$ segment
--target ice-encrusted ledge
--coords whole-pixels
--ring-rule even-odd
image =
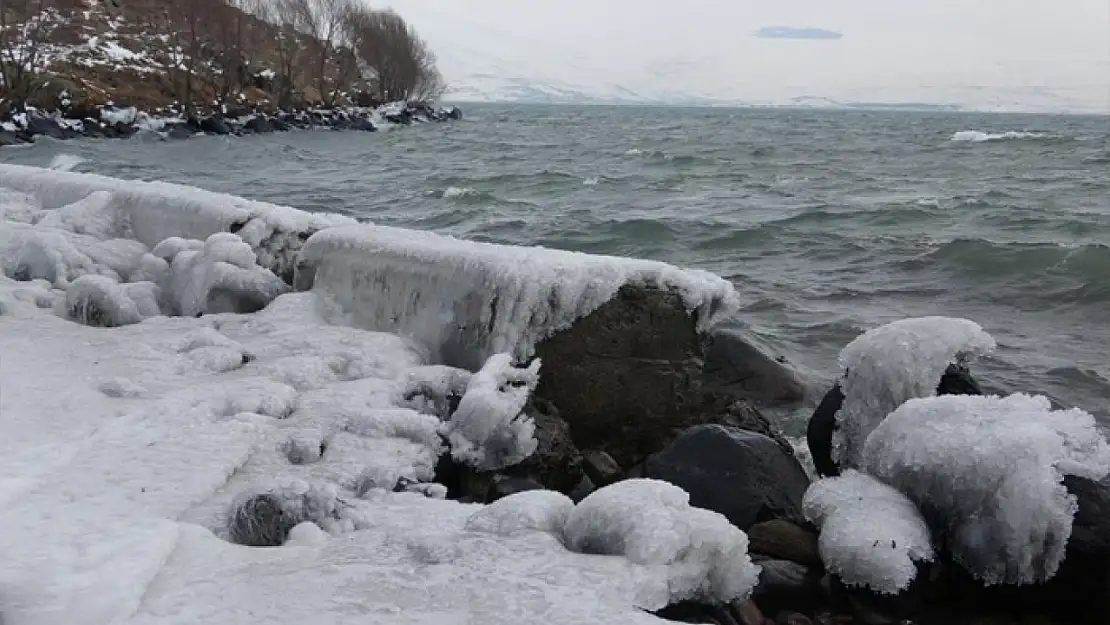
[[[703,270],[684,270],[662,262],[588,254],[537,247],[520,247],[470,241],[434,233],[363,224],[330,228],[313,234],[302,248],[293,286],[300,290],[312,289],[328,294],[345,316],[344,322],[363,329],[394,332],[414,338],[433,352],[433,360],[473,368],[494,353],[507,352],[522,359],[532,356],[536,344],[573,324],[613,299],[621,288],[630,285],[677,294],[698,330],[705,331],[738,310],[738,297],[730,282]]]
[[[258,263],[290,282],[297,253],[305,240],[313,233],[324,228],[358,223],[352,218],[336,214],[308,212],[293,208],[171,183],[120,179],[94,174],[66,172],[27,166],[0,164],[0,187],[32,195],[42,208],[55,209],[83,200],[98,191],[111,193],[111,206],[126,217],[133,237],[149,248],[170,237],[204,240],[216,232],[234,232],[250,245],[258,256]]]

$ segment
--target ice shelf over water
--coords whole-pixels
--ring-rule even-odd
[[[360,328],[401,333],[414,338],[431,350],[436,360],[473,369],[495,353],[507,352],[520,359],[528,358],[537,342],[590,313],[614,297],[623,284],[635,284],[676,290],[703,330],[735,313],[740,302],[730,282],[702,270],[683,270],[661,262],[585,254],[537,247],[516,247],[469,241],[427,232],[379,226],[359,225],[333,228],[315,234],[304,244],[297,273],[297,288],[315,288],[330,296],[344,313],[346,322]]]

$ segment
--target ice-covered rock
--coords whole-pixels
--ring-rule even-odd
[[[452,458],[480,470],[493,470],[516,464],[531,455],[537,448],[534,420],[521,413],[539,378],[540,361],[536,359],[526,367],[514,367],[509,353],[493,355],[482,368],[471,377],[457,409],[443,430],[450,443]]]
[[[406,373],[402,398],[415,409],[447,419],[455,412],[472,376],[471,372],[453,367],[442,365],[430,365],[409,369]]]
[[[810,484],[810,480],[796,458],[771,439],[758,433],[717,425],[700,425],[685,431],[671,444],[644,462],[644,477],[662,480],[674,484],[687,492],[692,505],[722,514],[734,525],[745,531],[757,522],[771,518],[802,519],[802,498]]]
[[[564,330],[615,297],[622,286],[632,284],[674,291],[698,328],[707,329],[736,310],[739,301],[730,283],[705,271],[684,271],[663,263],[635,259],[600,256],[535,247],[516,247],[462,240],[432,233],[379,226],[360,225],[331,228],[314,234],[303,246],[295,281],[298,290],[317,289],[333,297],[356,327],[401,333],[413,337],[432,351],[433,361],[473,370],[493,354],[506,352],[521,360],[531,356],[537,343],[560,330]]]
[[[574,507],[574,503],[565,495],[554,491],[544,490],[528,490],[506,496],[484,507],[469,518],[466,525],[466,529],[501,535],[508,535],[522,531],[538,531],[550,533],[561,537],[566,522]]]
[[[79,234],[90,235],[102,240],[133,237],[128,216],[115,205],[113,193],[107,191],[96,191],[76,201],[51,210],[43,211],[36,225],[64,230]]]
[[[892,411],[909,399],[934,396],[939,382],[951,364],[967,365],[980,356],[993,350],[996,343],[979,325],[969,320],[943,317],[919,317],[899,320],[866,332],[847,345],[840,353],[839,364],[845,372],[839,383],[844,399],[835,416],[835,428],[832,434],[831,458],[843,469],[858,467],[860,454],[867,436]]]
[[[655,608],[690,599],[710,603],[726,603],[747,597],[758,580],[760,568],[753,564],[747,552],[748,542],[746,535],[720,514],[689,506],[689,494],[672,484],[651,479],[632,479],[615,483],[590,494],[573,509],[566,523],[564,537],[568,548],[583,553],[624,556],[636,563],[664,567],[668,570],[670,595]]]
[[[916,505],[906,496],[871,476],[849,469],[839,476],[823,479],[813,484],[805,494],[804,507],[806,516],[819,527],[819,552],[827,569],[838,576],[844,585],[865,587],[882,594],[894,595],[908,588],[917,575],[917,563],[933,561],[934,553],[928,526]]]
[[[291,283],[296,257],[304,242],[312,233],[327,227],[358,223],[352,218],[330,213],[315,213],[171,183],[119,179],[93,174],[57,171],[35,167],[0,164],[0,186],[31,195],[42,208],[53,209],[83,201],[96,192],[110,192],[112,206],[128,223],[135,238],[149,248],[170,237],[203,240],[217,232],[235,232],[258,254],[258,263]]]
[[[269,270],[253,263],[255,256],[250,247],[235,235],[227,233],[215,233],[199,246],[187,241],[164,241],[155,247],[154,256],[159,257],[174,253],[167,284],[174,314],[188,316],[226,312],[246,313],[259,311],[275,298],[288,290],[288,286]]]
[[[291,531],[300,524],[311,521],[322,529],[333,534],[355,529],[355,520],[348,506],[339,499],[335,487],[330,485],[319,486],[305,482],[291,482],[287,484],[245,491],[236,497],[228,513],[227,535],[229,540],[237,544],[256,547],[280,546],[284,544]]]
[[[137,323],[143,319],[161,314],[158,306],[159,288],[152,283],[147,282],[122,285],[107,277],[95,275],[83,275],[74,280],[66,291],[65,304],[65,312],[67,317],[86,325],[102,327],[117,327]]]
[[[82,275],[103,275],[118,281],[134,272],[147,248],[137,241],[125,239],[100,240],[88,235],[82,235],[54,228],[35,226],[22,232],[15,247],[14,254],[5,259],[5,273],[18,280],[46,279],[61,289],[67,287],[71,281]]]
[[[910,400],[893,412],[872,431],[862,451],[862,468],[902,492],[919,506],[932,527],[943,535],[945,547],[958,562],[986,584],[1030,584],[1052,579],[1063,561],[1078,501],[1063,485],[1065,475],[1098,481],[1110,474],[1110,448],[1092,416],[1080,409],[1054,410],[1046,397],[1017,394],[1002,398],[994,396],[945,396]]]

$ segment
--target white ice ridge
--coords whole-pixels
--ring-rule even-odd
[[[602,306],[626,283],[676,290],[702,330],[733,314],[740,303],[731,283],[704,270],[683,270],[661,262],[531,247],[508,246],[463,240],[427,232],[372,225],[334,227],[314,234],[303,246],[296,280],[298,288],[312,287],[327,294],[347,316],[346,322],[363,329],[397,332],[414,338],[433,352],[433,359],[474,370],[493,354],[506,352],[521,360],[530,357],[535,344]]]
[[[128,233],[115,235],[135,239],[150,248],[169,237],[204,240],[211,234],[228,231],[237,225],[236,233],[255,250],[260,264],[280,275],[292,272],[296,253],[305,237],[321,228],[358,223],[354,219],[336,214],[316,213],[171,183],[119,179],[93,174],[68,172],[18,165],[2,164],[0,168],[0,187],[25,193],[33,197],[41,208],[54,209],[84,201],[98,191],[110,193],[110,199],[101,194],[95,197],[96,202],[110,205],[127,227]]]
[[[954,558],[986,584],[1030,584],[1052,579],[1062,562],[1077,508],[1076,496],[1069,494],[1061,481],[1067,474],[1098,481],[1110,473],[1110,447],[1099,430],[1093,416],[1077,408],[1053,411],[1048,398],[1018,394],[1002,398],[994,396],[943,396],[909,400],[887,417],[868,437],[862,456],[863,469],[904,493],[921,508],[935,530],[940,531]]]
[[[932,562],[934,552],[925,520],[915,504],[900,492],[868,475],[849,469],[840,476],[818,480],[807,490],[803,502],[804,514],[820,528],[819,551],[823,562],[845,585],[866,587],[876,592],[893,595],[907,588],[917,575],[917,562]]]
[[[981,355],[992,352],[996,345],[994,339],[976,323],[966,319],[932,316],[899,320],[866,332],[847,345],[839,354],[839,364],[845,372],[839,383],[845,398],[841,408],[836,415],[836,427],[833,438],[832,458],[843,468],[858,468],[859,456],[867,436],[887,415],[909,399],[933,396],[945,371],[950,364],[971,362]]]

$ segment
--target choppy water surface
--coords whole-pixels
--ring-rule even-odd
[[[467,107],[465,122],[378,133],[308,132],[236,139],[208,137],[169,143],[149,137],[126,141],[47,143],[0,152],[0,161],[46,165],[63,153],[80,157],[76,170],[126,177],[169,180],[309,209],[338,211],[394,225],[433,230],[484,240],[645,257],[712,270],[733,280],[748,302],[739,320],[767,346],[816,377],[828,380],[836,373],[836,352],[865,328],[900,317],[933,314],[964,316],[980,322],[999,341],[1000,350],[980,368],[983,381],[993,389],[1043,392],[1065,404],[1082,406],[1110,425],[1110,118],[758,110],[495,106]]]

